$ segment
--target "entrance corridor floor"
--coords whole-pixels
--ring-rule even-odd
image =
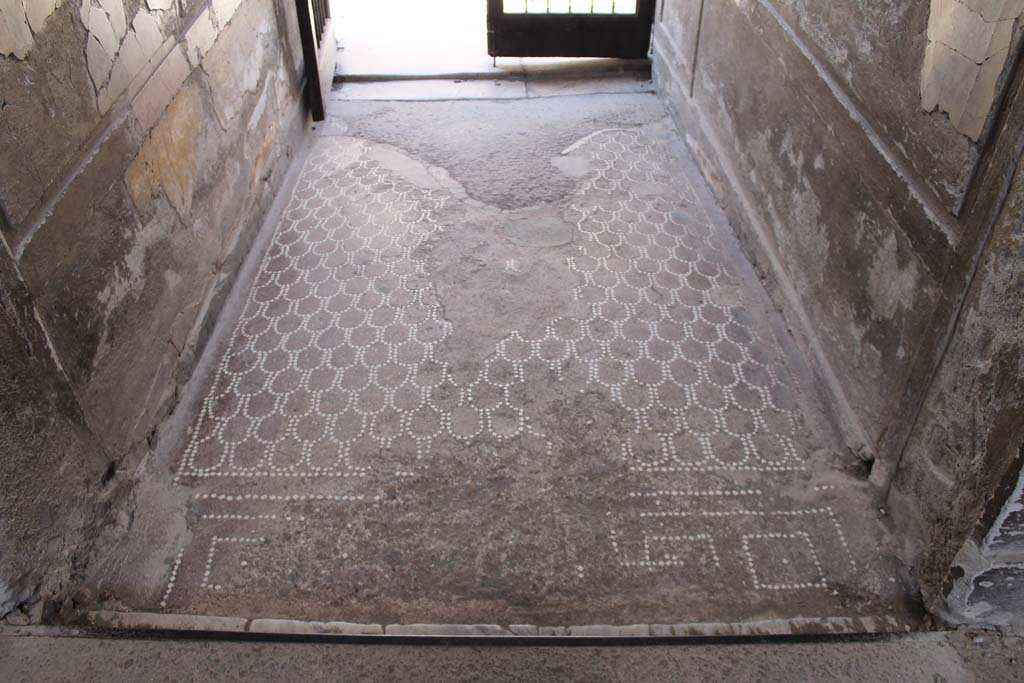
[[[210,344],[208,370],[196,378],[187,427],[143,464],[127,533],[96,567],[80,602],[90,609],[343,621],[372,624],[678,624],[845,618],[851,630],[901,630],[918,625],[884,523],[855,457],[842,449],[783,324],[661,104],[654,95],[630,94],[471,102],[331,102],[330,118],[318,128],[259,266]]]

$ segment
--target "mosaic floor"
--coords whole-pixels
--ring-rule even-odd
[[[505,210],[474,198],[446,171],[390,145],[327,126],[312,148],[218,364],[206,382],[203,400],[168,481],[154,483],[169,499],[125,557],[137,556],[103,584],[122,609],[324,619],[380,623],[668,623],[766,618],[899,615],[882,528],[866,494],[802,387],[780,323],[666,120],[631,127],[582,130],[575,143],[535,162],[571,177],[574,188],[558,202]]]

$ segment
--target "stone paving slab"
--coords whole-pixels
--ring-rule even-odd
[[[340,100],[438,100],[526,98],[528,94],[525,80],[521,78],[509,78],[498,80],[464,80],[458,79],[434,80],[350,82],[335,85],[329,97]]]
[[[864,617],[799,618],[756,620],[728,623],[717,622],[666,624],[597,624],[550,626],[527,624],[370,624],[348,622],[266,618],[251,619],[191,614],[97,610],[83,614],[74,628],[76,634],[116,631],[135,633],[149,632],[190,634],[213,633],[227,637],[240,634],[264,634],[288,636],[302,634],[320,637],[394,636],[431,637],[437,636],[484,637],[489,640],[510,638],[521,642],[525,638],[538,638],[541,642],[559,638],[582,639],[617,639],[636,642],[670,638],[676,641],[713,638],[808,637],[859,635],[891,635],[913,632],[911,625],[891,617],[882,618]]]
[[[584,98],[578,141],[536,162],[575,177],[573,190],[556,203],[503,209],[471,197],[449,172],[384,143],[343,133],[347,125],[324,125],[306,161],[216,367],[202,385],[204,398],[169,477],[156,465],[142,488],[165,503],[155,514],[140,495],[137,532],[128,534],[115,571],[100,576],[82,602],[115,609],[386,624],[645,624],[843,617],[889,617],[901,629],[915,622],[865,483],[857,478],[803,386],[782,326],[667,120],[634,127],[588,129]],[[653,97],[629,102],[659,108]]]
[[[977,632],[927,634],[841,642],[691,644],[682,646],[620,647],[490,646],[241,642],[209,640],[150,640],[0,635],[0,670],[11,680],[56,681],[236,681],[327,680],[564,681],[800,681],[985,682],[1024,681],[1024,672],[1019,665],[1024,648],[1019,637]]]
[[[330,97],[335,100],[432,101],[478,99],[506,99],[574,96],[599,94],[654,93],[655,89],[649,73],[631,73],[609,76],[595,76],[584,78],[538,78],[531,80],[521,77],[498,80],[471,79],[390,80],[366,82],[343,82],[335,85]]]

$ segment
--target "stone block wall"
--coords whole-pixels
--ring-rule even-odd
[[[5,507],[18,508],[18,515],[0,515],[0,584],[18,582],[19,600],[59,593],[99,507],[152,445],[156,426],[173,408],[238,269],[305,133],[301,52],[292,4],[257,0],[0,0],[0,197],[3,275],[8,313],[0,337],[5,362],[0,420],[12,426],[2,444],[21,456],[0,458]],[[58,490],[71,495],[45,514],[34,502]],[[45,518],[50,542],[25,544]],[[27,389],[38,382],[47,389],[35,396]]]
[[[906,537],[906,556],[927,592],[941,592],[941,578],[1015,456],[1017,446],[999,424],[997,403],[1013,400],[1015,366],[997,367],[996,354],[1006,351],[970,340],[968,309],[984,319],[1001,314],[978,298],[998,260],[995,250],[1012,248],[997,227],[1013,220],[1010,177],[1017,165],[1019,141],[1010,94],[1015,88],[1024,2],[921,0],[661,0],[654,36],[656,79],[746,247],[815,369],[818,387],[851,448],[872,464],[871,479],[897,510],[897,524]],[[960,437],[944,440],[948,455],[937,458],[932,415],[942,414],[940,385],[967,360],[992,364],[992,389],[1000,399],[978,408],[987,415],[970,446]],[[951,435],[960,433],[962,415],[952,408],[939,419]],[[971,521],[950,525],[956,515]]]

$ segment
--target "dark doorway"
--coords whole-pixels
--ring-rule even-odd
[[[491,56],[546,57],[597,57],[644,58],[648,52],[655,4],[654,0],[488,0],[488,52]]]

